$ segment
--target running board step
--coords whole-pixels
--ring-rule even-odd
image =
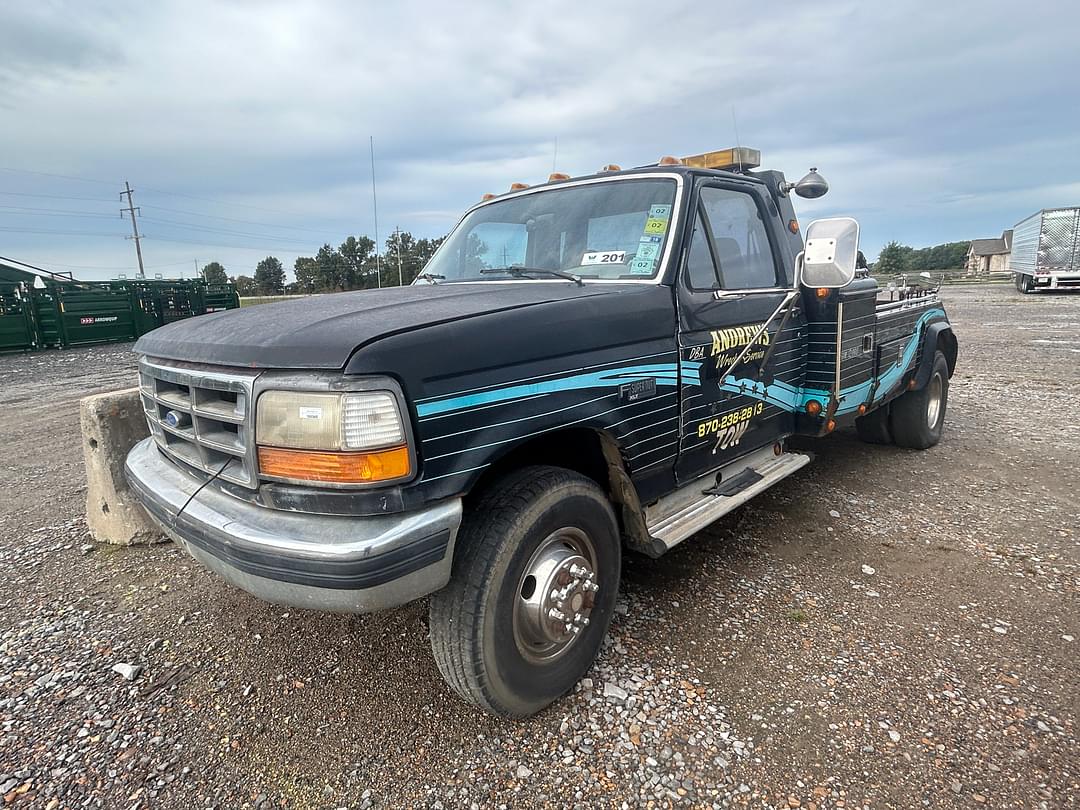
[[[775,457],[770,449],[767,455],[759,453],[730,465],[730,469],[721,470],[721,483],[705,488],[711,476],[690,483],[645,510],[647,526],[654,543],[655,556],[659,556],[771,486],[805,466],[812,458],[807,454],[787,452]]]

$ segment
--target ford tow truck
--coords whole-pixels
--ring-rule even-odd
[[[612,620],[625,552],[659,557],[812,460],[787,445],[792,436],[822,437],[853,424],[863,440],[925,450],[941,439],[958,345],[936,290],[920,290],[891,301],[856,265],[859,225],[849,217],[818,220],[802,230],[791,196],[820,197],[829,187],[815,169],[795,184],[778,171],[762,170],[758,151],[740,147],[579,177],[554,174],[540,186],[517,184],[470,207],[412,286],[326,295],[208,315],[164,326],[138,340],[140,390],[151,435],[128,454],[125,474],[147,512],[187,553],[232,584],[270,602],[324,611],[370,612],[429,596],[431,646],[441,674],[460,697],[500,716],[526,716],[566,694],[590,667]]]

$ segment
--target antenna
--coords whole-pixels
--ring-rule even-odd
[[[552,173],[556,173],[557,169],[558,139],[559,137],[555,136],[553,154]]]
[[[375,255],[378,287],[381,288],[381,268],[379,256],[379,241],[377,211],[377,204],[376,181],[373,136],[369,136],[369,140],[371,164],[373,204],[375,242]]]
[[[741,148],[741,143],[739,137],[735,107],[733,103],[731,110],[734,132],[736,143],[736,152],[739,168],[739,172],[742,173],[743,169],[741,157],[742,157]]]

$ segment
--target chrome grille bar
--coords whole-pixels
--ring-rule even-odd
[[[206,473],[252,489],[258,486],[252,398],[253,384],[259,372],[223,371],[142,358],[139,364],[139,385],[143,407],[151,433],[160,448],[173,459]]]

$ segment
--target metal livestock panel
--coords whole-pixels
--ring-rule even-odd
[[[36,344],[31,309],[31,303],[21,284],[0,284],[0,352],[34,348]]]
[[[221,285],[207,285],[203,291],[205,309],[207,313],[239,308],[239,298],[235,287],[232,283]]]
[[[77,287],[58,288],[56,294],[60,316],[61,333],[64,345],[80,345],[94,343],[133,340],[136,336],[131,293],[126,290],[115,290],[106,284],[82,284]]]

